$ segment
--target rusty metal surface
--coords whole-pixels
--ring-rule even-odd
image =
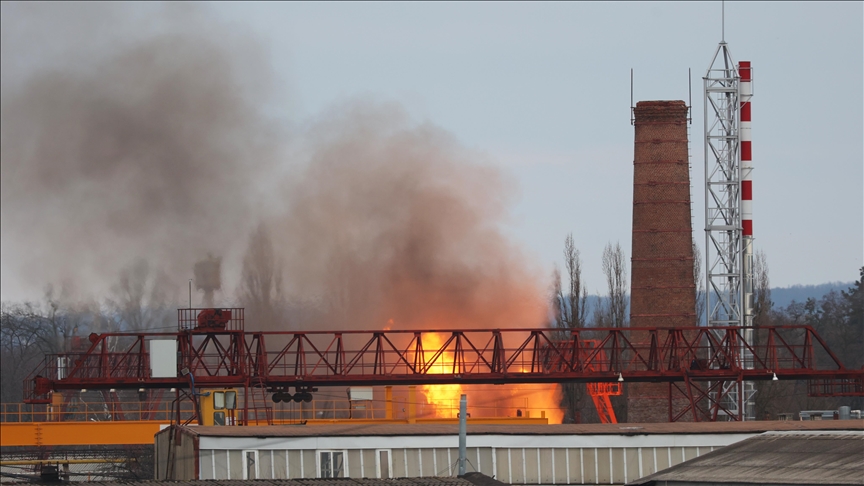
[[[174,378],[151,378],[147,342],[151,339],[177,339],[180,357],[177,367],[190,370],[197,386],[250,386],[253,382],[270,386],[327,386],[499,383],[614,382],[621,378],[633,382],[665,382],[737,380],[797,379],[846,380],[852,393],[864,394],[861,386],[864,370],[847,370],[812,329],[806,326],[760,328],[759,345],[744,344],[755,356],[753,369],[744,369],[741,356],[742,328],[628,328],[568,330],[540,329],[247,333],[243,331],[118,334],[93,335],[91,346],[86,352],[47,356],[44,364],[25,381],[26,399],[31,402],[47,401],[50,390],[80,389],[189,387],[189,378],[180,373]],[[583,345],[586,339],[600,342],[595,348]],[[444,344],[427,349],[430,340]],[[639,343],[630,338],[639,335]]]
[[[639,435],[662,434],[723,434],[760,433],[768,431],[790,431],[853,430],[864,436],[864,421],[860,420],[830,421],[762,421],[734,422],[594,424],[508,425],[468,424],[468,434],[473,435]],[[344,423],[311,427],[298,426],[210,427],[188,427],[183,430],[190,434],[205,437],[256,437],[391,436],[458,435],[458,424],[356,424]]]
[[[401,478],[391,479],[357,478],[286,479],[257,479],[253,481],[256,486],[471,486],[495,484],[504,484],[489,478],[492,482],[480,482],[476,483],[469,480],[480,481],[477,477],[466,478],[446,477]],[[215,485],[224,486],[248,486],[250,481],[240,480],[137,480],[135,481],[87,481],[88,486],[211,486]]]
[[[194,387],[234,387],[261,391],[260,401],[267,410],[267,393],[282,393],[291,388],[310,399],[319,386],[570,383],[668,383],[669,422],[680,420],[712,421],[722,414],[733,416],[724,407],[723,383],[765,380],[812,380],[811,390],[823,396],[864,396],[864,370],[847,370],[810,326],[782,326],[757,328],[752,345],[740,327],[603,328],[561,329],[540,328],[400,331],[245,332],[240,308],[220,310],[223,321],[201,320],[202,312],[191,322],[194,312],[180,313],[181,330],[175,333],[91,334],[87,351],[47,356],[42,366],[29,375],[24,384],[25,403],[51,404],[53,391],[90,389],[113,393],[118,389],[176,389],[181,396],[175,402],[197,401]],[[152,377],[147,343],[155,339],[177,341],[177,376]],[[249,425],[248,399],[240,416],[242,423]]]
[[[629,483],[629,485],[681,484],[695,485],[706,484],[843,484],[864,485],[864,433],[857,431],[768,432],[734,444]]]

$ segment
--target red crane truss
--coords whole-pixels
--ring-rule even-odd
[[[601,423],[618,423],[611,401],[610,396],[620,396],[622,393],[622,381],[610,383],[604,382],[587,384],[587,390],[593,402]],[[592,340],[587,340],[582,342],[592,348],[597,346],[599,342]],[[601,361],[605,361],[605,354],[601,348],[601,354],[597,356]],[[592,366],[589,362],[587,365],[587,370],[592,371]]]
[[[270,391],[292,388],[307,392],[318,386],[473,384],[662,382],[670,383],[670,397],[675,389],[689,398],[689,408],[670,411],[670,421],[692,414],[695,420],[715,420],[723,398],[717,391],[723,381],[760,380],[810,380],[812,393],[824,396],[864,396],[864,370],[852,370],[845,367],[810,326],[776,326],[756,329],[754,343],[746,343],[740,327],[612,328],[554,329],[550,328],[333,331],[246,332],[243,327],[242,309],[228,309],[233,315],[223,328],[196,326],[195,309],[180,309],[180,329],[176,332],[90,334],[90,347],[85,352],[48,355],[43,364],[25,380],[25,402],[49,403],[52,390],[156,388],[188,388],[191,382],[202,387],[264,387]],[[178,352],[177,377],[163,378],[151,377],[148,344],[149,340],[176,340]],[[743,367],[742,348],[752,352],[753,367]],[[429,342],[442,343],[428,348]]]

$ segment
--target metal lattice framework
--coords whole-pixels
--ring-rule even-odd
[[[164,388],[223,387],[263,388],[269,392],[291,388],[308,391],[318,386],[559,383],[564,382],[609,383],[621,381],[662,382],[688,387],[692,407],[682,414],[670,412],[670,418],[692,415],[698,421],[719,413],[727,407],[711,394],[700,394],[694,386],[710,387],[710,382],[736,382],[773,379],[820,380],[822,390],[831,390],[831,394],[864,396],[864,370],[847,370],[810,326],[759,328],[759,346],[749,344],[737,325],[723,328],[557,329],[436,330],[420,331],[249,332],[241,330],[187,330],[174,333],[91,334],[91,346],[86,352],[47,356],[42,367],[25,380],[25,398],[30,403],[49,403],[51,390]],[[177,377],[152,377],[148,342],[167,339],[178,342]],[[742,349],[753,355],[753,366],[746,367]]]
[[[721,41],[704,79],[705,123],[705,164],[706,202],[705,206],[706,256],[706,306],[709,326],[742,326],[742,274],[741,270],[742,228],[740,206],[741,196],[740,192],[741,180],[739,157],[739,75],[726,43]]]
[[[753,343],[752,324],[752,216],[749,212],[751,193],[741,190],[745,178],[750,184],[750,136],[749,103],[752,95],[749,62],[746,69],[747,78],[744,82],[724,40],[720,42],[704,78],[705,122],[705,159],[706,305],[708,326],[743,326],[744,342]],[[755,387],[753,382],[744,381],[712,385],[712,394],[725,400],[722,414],[740,420],[752,420],[755,409]],[[740,349],[747,368],[752,361],[745,346]],[[742,150],[746,146],[747,167],[742,166]],[[747,105],[747,121],[742,121],[742,108]]]
[[[153,473],[153,445],[97,445],[84,446],[46,447],[11,447],[4,450],[0,467],[0,476],[14,480],[45,481],[41,474],[53,466],[57,481],[62,478],[66,481],[126,481],[152,477]]]

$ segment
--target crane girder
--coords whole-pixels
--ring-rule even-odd
[[[864,396],[864,370],[847,370],[810,326],[778,326],[755,329],[755,343],[746,342],[741,327],[611,328],[556,329],[552,328],[330,331],[246,332],[240,324],[223,328],[181,328],[176,332],[91,334],[88,350],[49,356],[25,381],[25,402],[48,403],[53,390],[155,388],[263,386],[271,389],[289,387],[395,385],[471,384],[660,382],[770,380],[818,380],[824,393]],[[176,376],[152,377],[148,342],[152,340],[175,340],[178,353]],[[753,354],[753,367],[745,367],[741,355],[744,348]]]

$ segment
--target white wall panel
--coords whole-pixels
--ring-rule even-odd
[[[530,447],[530,443],[539,443],[541,437],[509,436],[469,436],[467,471],[479,471],[506,483],[521,484],[620,484],[635,480],[728,444],[747,438],[754,434],[694,434],[690,435],[588,436],[545,436],[544,447]],[[448,476],[456,473],[458,453],[456,436],[376,437],[240,437],[201,437],[198,461],[201,479],[239,479],[243,473],[242,450],[257,450],[260,478],[316,478],[318,474],[318,453],[323,450],[345,450],[346,477],[377,477],[377,449],[390,450],[391,477],[417,477]]]
[[[563,435],[531,436],[517,435],[469,435],[467,439],[467,447],[488,447],[571,448],[575,446],[584,448],[601,447],[722,447],[748,438],[756,434],[659,434],[626,436],[616,435],[581,435],[576,437]],[[315,450],[386,448],[415,448],[419,445],[424,448],[445,448],[458,446],[458,435],[448,436],[402,436],[280,437],[200,437],[200,449],[246,449]]]

